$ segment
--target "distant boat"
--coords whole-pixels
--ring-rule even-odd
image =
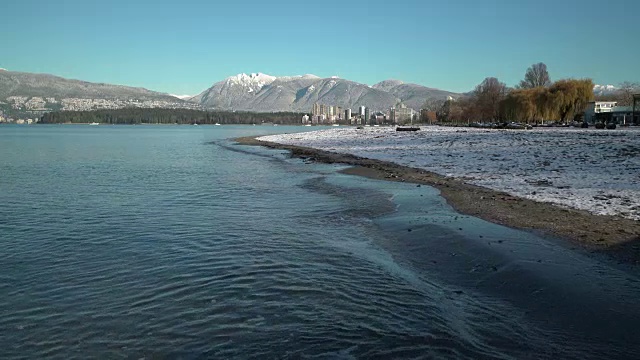
[[[396,129],[396,131],[417,131],[421,129],[419,127],[411,126],[397,126]]]
[[[88,125],[95,125],[93,126],[98,125],[100,124],[97,122],[93,122]]]
[[[332,126],[339,126],[339,124],[332,124]]]
[[[213,124],[216,126],[220,126],[222,124],[218,123]]]
[[[309,126],[309,127],[313,125],[310,124],[307,124],[303,126]]]
[[[199,124],[195,123],[194,122],[193,126],[197,126]]]

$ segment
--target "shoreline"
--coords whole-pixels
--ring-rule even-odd
[[[458,212],[512,228],[536,232],[546,235],[564,239],[589,251],[605,254],[621,263],[640,264],[640,222],[616,216],[595,215],[586,211],[560,207],[553,204],[540,202],[518,197],[502,192],[466,183],[462,180],[447,177],[424,170],[396,164],[392,162],[363,158],[347,154],[334,153],[312,148],[277,143],[259,140],[255,137],[243,137],[234,139],[238,143],[244,145],[262,146],[289,151],[292,156],[325,163],[340,163],[353,166],[341,172],[381,180],[405,182],[431,186],[439,190],[442,197]]]

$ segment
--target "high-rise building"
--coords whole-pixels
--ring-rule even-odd
[[[346,123],[350,123],[352,115],[351,113],[351,109],[349,108],[347,109],[345,109],[344,114],[345,118],[343,119],[348,122]]]
[[[364,106],[360,106],[359,109],[359,113],[357,113],[361,116],[364,116],[365,115],[365,111],[366,107]]]
[[[315,116],[320,115],[320,104],[316,103],[313,104],[312,115]]]
[[[412,122],[413,118],[416,113],[413,109],[407,108],[404,104],[400,103],[396,108],[392,107],[390,110],[390,120],[394,123],[405,123]]]
[[[373,125],[371,119],[370,113],[370,109],[367,107],[364,112],[364,119],[363,123]]]

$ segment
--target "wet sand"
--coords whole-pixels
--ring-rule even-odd
[[[346,154],[341,154],[305,147],[286,145],[258,140],[254,136],[235,139],[239,144],[263,146],[290,151],[292,156],[325,163],[341,163],[354,166],[343,171],[344,173],[386,180],[428,185],[440,190],[441,194],[454,209],[460,213],[477,217],[498,224],[561,238],[593,252],[606,254],[621,263],[640,265],[640,222],[615,216],[594,215],[585,211],[564,208],[548,203],[537,202],[467,183],[462,180],[449,178],[423,170],[400,165],[391,162],[368,159]]]

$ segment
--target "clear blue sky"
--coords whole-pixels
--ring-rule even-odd
[[[0,6],[0,67],[18,71],[49,73],[89,81],[123,84],[176,94],[196,94],[218,81],[238,73],[261,72],[278,76],[310,73],[325,77],[334,75],[371,85],[386,79],[396,79],[453,91],[469,91],[487,76],[494,76],[510,85],[517,84],[530,64],[542,61],[548,65],[552,79],[589,77],[599,84],[615,84],[625,81],[640,81],[640,48],[637,44],[639,34],[640,0],[537,0],[439,0],[341,0],[297,1],[281,0],[236,0],[230,1],[152,0],[4,0]]]

